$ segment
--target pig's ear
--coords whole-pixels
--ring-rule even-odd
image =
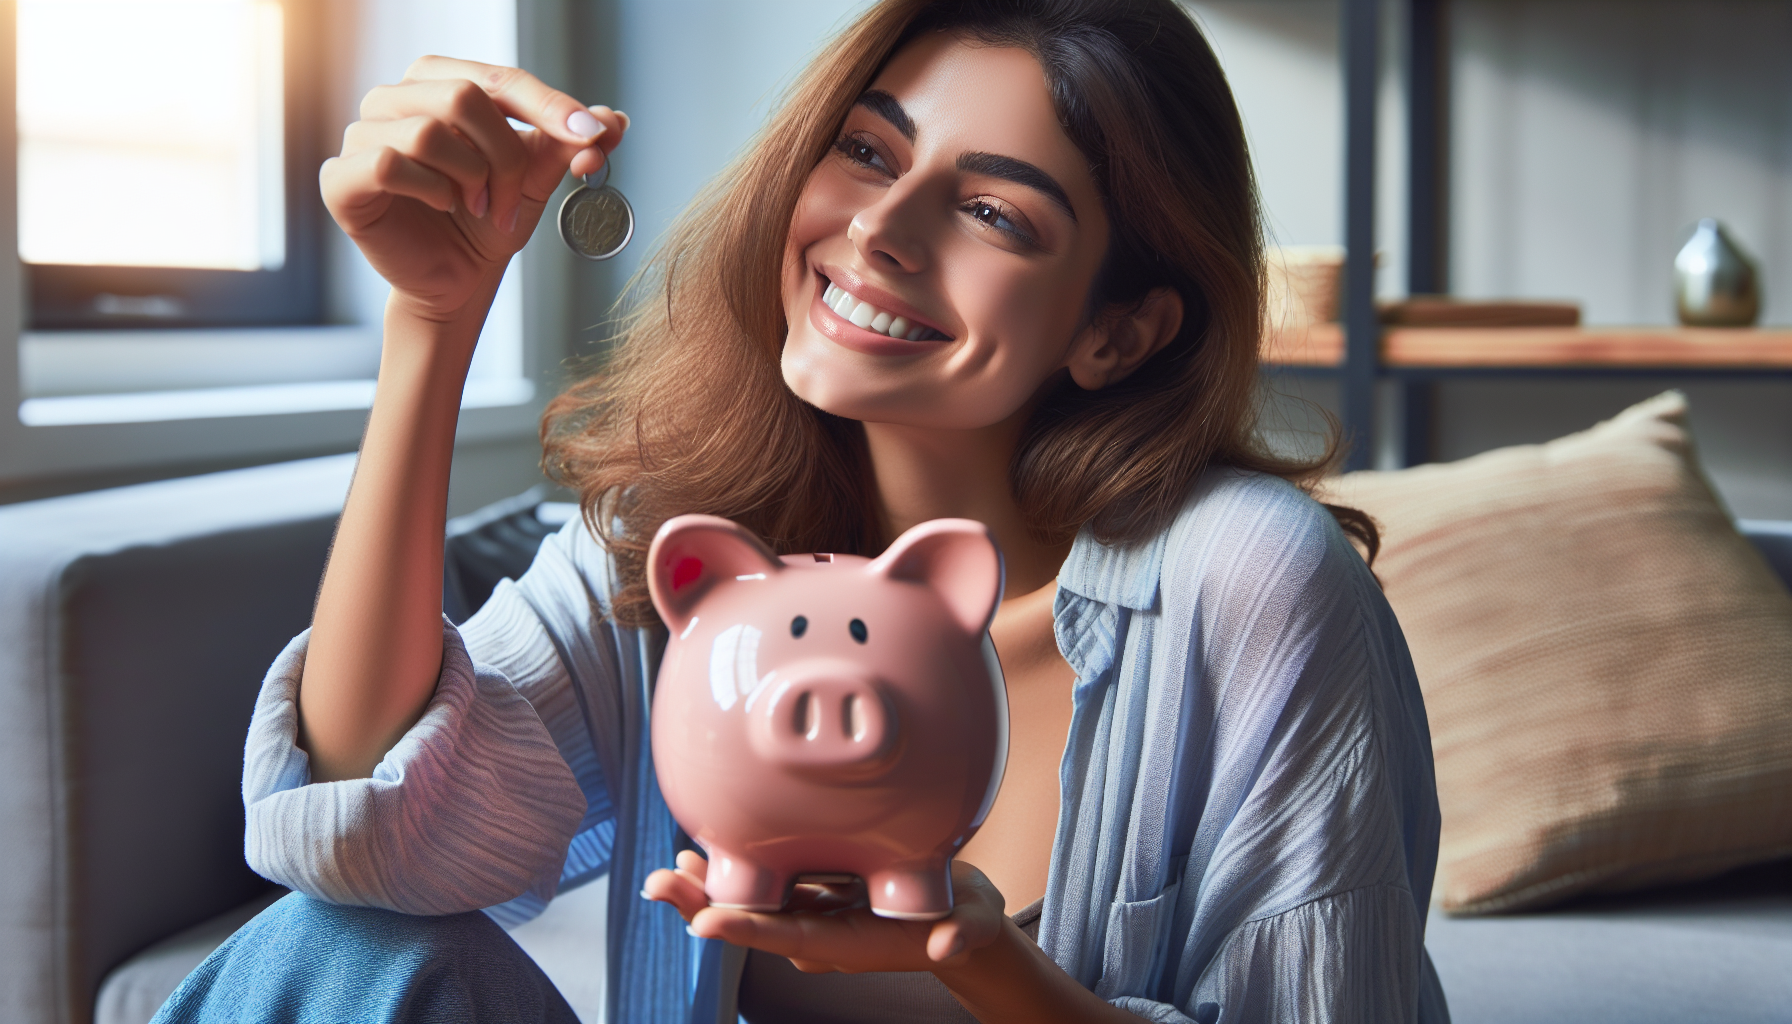
[[[659,530],[649,550],[648,582],[653,605],[673,634],[683,632],[698,601],[720,581],[733,581],[736,577],[781,572],[782,564],[754,534],[730,520],[706,515],[682,515],[666,521]]]
[[[960,624],[971,634],[981,634],[988,626],[1002,598],[1004,578],[1002,556],[986,525],[967,519],[937,519],[920,524],[903,533],[867,570],[894,579],[924,584],[934,590]]]

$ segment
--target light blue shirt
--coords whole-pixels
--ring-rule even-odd
[[[1103,998],[1152,1022],[1447,1022],[1449,1012],[1422,942],[1440,825],[1421,693],[1397,621],[1367,569],[1324,508],[1282,479],[1217,468],[1206,473],[1169,529],[1141,545],[1112,549],[1081,533],[1060,573],[1054,613],[1058,645],[1077,675],[1069,740],[1060,766],[1062,801],[1039,935],[1040,946],[1071,976]],[[297,685],[306,638],[296,639],[268,674],[250,730],[244,776],[249,864],[269,878],[328,901],[435,914],[482,908],[507,925],[536,915],[556,892],[607,874],[610,1021],[732,1021],[740,956],[717,942],[690,938],[673,909],[635,896],[649,871],[672,864],[678,834],[653,777],[647,714],[664,634],[614,625],[605,613],[614,578],[608,554],[577,519],[547,541],[522,580],[504,583],[460,632],[445,627],[444,672],[428,710],[368,779],[309,786],[305,755],[295,746]]]

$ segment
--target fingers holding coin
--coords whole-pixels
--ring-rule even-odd
[[[515,178],[509,176],[513,166],[493,159],[492,204],[500,223],[514,222],[514,204],[520,203],[525,193],[536,202],[544,202],[576,157],[594,169],[622,135],[623,120],[607,107],[588,107],[566,94],[546,85],[527,71],[441,57],[423,57],[407,70],[407,81],[449,83],[473,126],[496,133],[493,124],[502,125],[516,146],[522,147],[529,157],[515,166]],[[524,139],[509,127],[504,117],[514,118],[539,130]],[[492,118],[464,87],[473,84],[488,102]],[[474,135],[473,141],[484,151],[486,139]],[[573,173],[590,173],[580,168]]]
[[[363,248],[401,246],[406,237],[416,244],[436,230],[408,214],[387,225],[383,220],[396,197],[409,198],[460,221],[459,234],[484,259],[498,259],[519,247],[569,168],[578,177],[608,176],[608,158],[628,127],[628,116],[605,106],[586,106],[522,70],[440,57],[424,57],[413,64],[402,82],[373,89],[362,102],[361,119],[346,129],[342,156],[326,162],[320,177],[328,208]],[[613,256],[632,234],[633,212],[617,190],[596,185],[583,191],[577,219],[589,258]]]
[[[595,105],[587,108],[588,112],[603,125],[605,130],[597,136],[594,142],[574,155],[569,162],[568,170],[574,177],[585,178],[597,174],[607,165],[609,155],[621,141],[629,125],[629,119],[626,114],[603,105]]]

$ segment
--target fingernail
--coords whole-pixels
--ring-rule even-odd
[[[653,900],[655,899],[646,889],[642,889],[639,894],[641,898],[648,900]]]
[[[509,213],[504,217],[500,229],[507,234],[513,232],[517,224],[520,211],[520,204],[511,209]]]
[[[625,132],[632,123],[628,115],[624,112],[618,110],[612,112],[622,120],[623,129]]]
[[[489,187],[483,185],[481,189],[469,202],[469,212],[476,218],[484,218],[489,205]]]
[[[589,139],[602,134],[605,129],[603,124],[587,110],[577,110],[568,117],[566,124],[568,131],[580,137]]]
[[[944,959],[948,960],[956,956],[963,950],[965,944],[963,936],[960,936],[955,938],[948,948]]]
[[[692,926],[687,924],[685,929],[688,935],[694,938],[702,939],[705,936],[700,935]]]

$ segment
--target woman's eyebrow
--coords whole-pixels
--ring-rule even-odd
[[[872,89],[862,94],[856,102],[856,106],[863,106],[892,125],[912,144],[917,139],[917,128],[898,100],[892,95],[882,90]]]
[[[1051,176],[1035,165],[1011,157],[981,152],[968,152],[959,156],[956,162],[958,170],[968,173],[981,174],[1013,182],[1037,191],[1061,207],[1074,223],[1077,219],[1066,192]]]

